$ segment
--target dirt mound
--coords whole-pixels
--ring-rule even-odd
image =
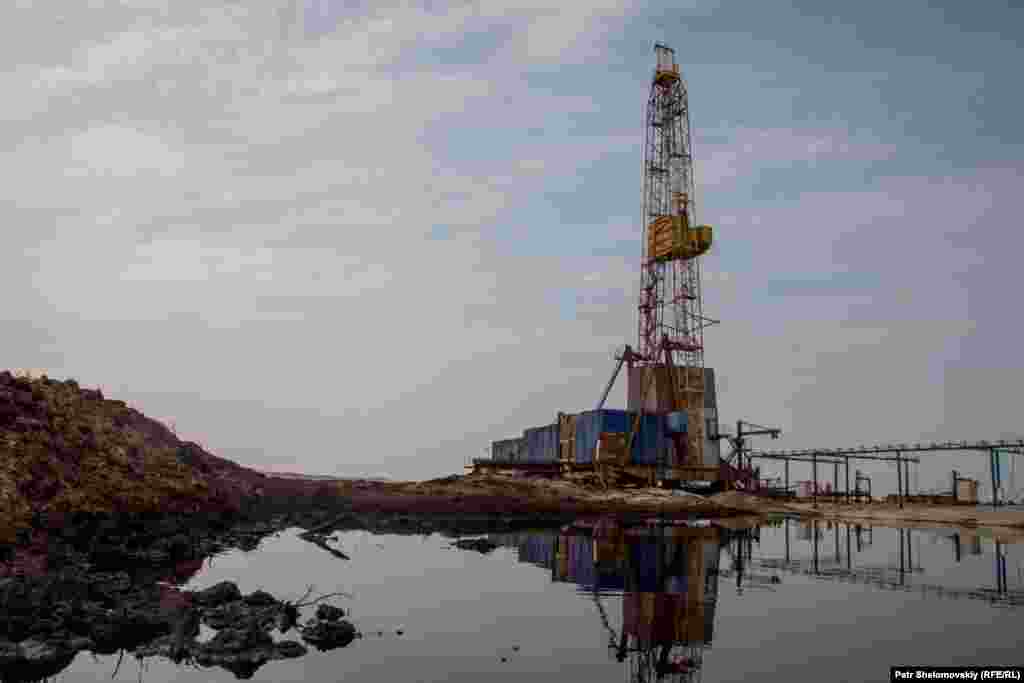
[[[166,426],[127,406],[123,401],[106,399],[100,391],[81,388],[74,380],[57,381],[44,377],[36,379],[17,377],[6,371],[0,373],[0,537],[5,537],[36,513],[61,514],[76,512],[182,512],[238,509],[244,500],[261,494],[290,495],[315,489],[315,484],[278,480],[209,453],[195,443],[181,441]]]

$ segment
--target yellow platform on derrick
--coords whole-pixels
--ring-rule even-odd
[[[647,256],[654,261],[686,260],[704,254],[711,248],[713,238],[712,228],[706,225],[690,226],[685,215],[662,216],[649,224],[647,234],[648,243]]]
[[[659,68],[655,71],[654,82],[660,84],[676,81],[680,79],[679,68],[677,64],[672,64],[670,65],[663,65],[663,68]]]

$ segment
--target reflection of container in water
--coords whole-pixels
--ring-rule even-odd
[[[532,533],[526,535],[519,543],[517,548],[520,561],[536,565],[550,569],[554,567],[555,557],[554,539],[553,535]]]

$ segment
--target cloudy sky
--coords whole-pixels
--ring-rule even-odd
[[[1001,2],[675,2],[668,8],[612,0],[547,6],[516,2],[397,4],[334,0],[69,2],[21,0],[0,8],[2,155],[0,365],[77,378],[176,426],[179,435],[253,467],[291,471],[414,478],[450,474],[497,439],[594,405],[612,367],[612,351],[635,337],[643,112],[657,40],[673,45],[690,87],[699,219],[716,227],[717,244],[705,262],[706,311],[724,322],[707,333],[707,362],[720,373],[720,415],[783,427],[782,447],[840,446],[895,440],[993,438],[1023,433],[1019,257],[1024,250],[1019,201],[1024,185],[1024,127],[1020,126],[1023,11]],[[936,458],[920,481],[946,479],[952,460]],[[960,464],[962,472],[985,471],[978,456]]]

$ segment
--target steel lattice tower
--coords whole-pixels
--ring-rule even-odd
[[[685,448],[680,442],[679,463],[701,464],[704,445],[703,395],[704,391],[704,329],[711,321],[703,316],[700,258],[711,246],[711,228],[696,223],[694,181],[687,87],[679,72],[672,49],[658,43],[655,47],[657,64],[653,76],[647,105],[642,194],[643,254],[639,303],[638,353],[633,360],[651,377],[663,372],[664,380],[644,380],[645,390],[652,385],[659,410],[687,411],[689,427]]]
[[[695,198],[687,90],[674,59],[674,51],[659,44],[655,48],[658,63],[652,83],[646,111],[646,133],[643,176],[642,212],[644,228],[644,239],[638,344],[639,355],[648,362],[657,363],[662,360],[661,351],[666,339],[676,365],[703,369],[703,318],[699,254],[678,250],[667,254],[668,239],[687,239],[689,235],[675,233],[695,232]]]

